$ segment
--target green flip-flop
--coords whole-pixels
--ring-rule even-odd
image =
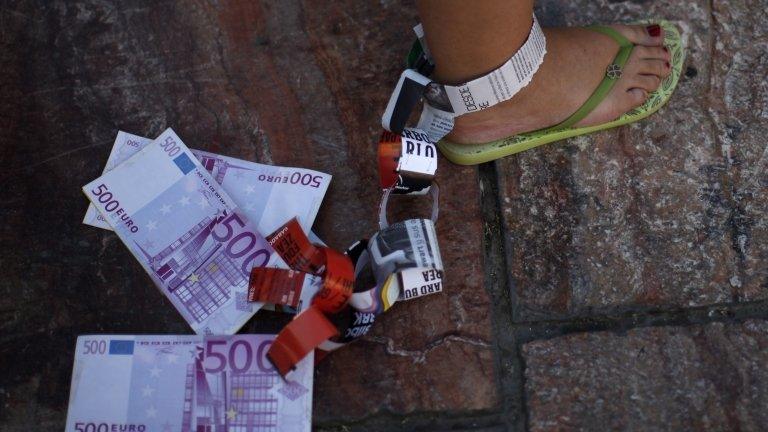
[[[649,94],[648,98],[644,104],[624,114],[614,121],[587,127],[571,127],[585,117],[604,100],[618,78],[608,70],[604,79],[586,102],[568,118],[560,124],[540,130],[529,132],[482,144],[471,145],[454,143],[444,139],[440,140],[437,145],[445,157],[456,164],[467,165],[479,164],[520,152],[545,144],[577,136],[628,124],[644,118],[659,110],[669,99],[679,80],[684,60],[684,53],[680,34],[673,24],[667,21],[652,21],[662,26],[664,33],[664,43],[671,55],[671,73],[662,82],[657,90]],[[611,66],[617,65],[619,70],[625,65],[635,45],[614,29],[604,26],[592,26],[587,28],[610,36],[621,46]],[[638,24],[649,24],[649,20]]]

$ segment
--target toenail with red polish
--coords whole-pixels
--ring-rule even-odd
[[[661,28],[658,24],[654,24],[646,27],[646,29],[648,33],[651,37],[656,37],[660,36],[661,32]]]

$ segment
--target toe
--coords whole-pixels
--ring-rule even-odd
[[[654,75],[645,75],[639,74],[632,77],[629,83],[629,87],[632,89],[636,88],[644,90],[648,92],[652,92],[656,90],[659,86],[661,82],[661,77]]]
[[[626,96],[627,94],[625,110],[623,111],[628,111],[641,105],[646,101],[648,96],[648,92],[642,89],[638,88],[634,88],[626,91]]]
[[[650,24],[646,25],[616,25],[612,27],[636,45],[653,46],[663,46],[664,32],[662,27],[658,24]]]
[[[650,59],[651,60],[645,59],[640,61],[637,67],[637,71],[643,75],[653,75],[657,76],[661,78],[668,76],[671,70],[670,63],[664,60]]]
[[[670,53],[666,47],[656,47],[640,46],[636,46],[633,50],[633,56],[642,59],[656,59],[660,60],[669,61],[671,57]]]

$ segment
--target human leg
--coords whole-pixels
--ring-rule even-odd
[[[582,28],[544,28],[547,39],[547,53],[543,63],[531,82],[511,99],[486,110],[458,117],[453,131],[448,137],[451,141],[463,143],[481,143],[528,131],[536,130],[557,124],[572,114],[586,101],[604,77],[606,68],[612,61],[618,50],[616,42],[608,36]],[[419,0],[417,4],[429,46],[436,63],[434,78],[439,82],[458,84],[489,72],[510,58],[525,41],[530,29],[533,4],[531,0],[466,2],[458,0]],[[663,33],[659,25],[641,26],[613,25],[614,29],[636,45],[620,77],[606,98],[576,126],[587,126],[610,121],[644,102],[649,92],[653,92],[670,72],[669,54],[663,47]]]

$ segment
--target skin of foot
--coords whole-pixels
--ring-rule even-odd
[[[583,28],[543,28],[547,41],[547,51],[542,64],[529,85],[525,87],[511,99],[488,109],[456,118],[455,127],[447,137],[451,141],[464,144],[483,143],[555,125],[566,119],[585,102],[603,79],[607,66],[611,64],[619,49],[617,43],[608,36]],[[644,103],[649,93],[657,89],[664,77],[671,72],[669,51],[663,46],[663,30],[657,25],[640,26],[612,25],[612,27],[636,45],[623,69],[622,74],[604,100],[575,126],[590,126],[614,120],[624,113]]]

